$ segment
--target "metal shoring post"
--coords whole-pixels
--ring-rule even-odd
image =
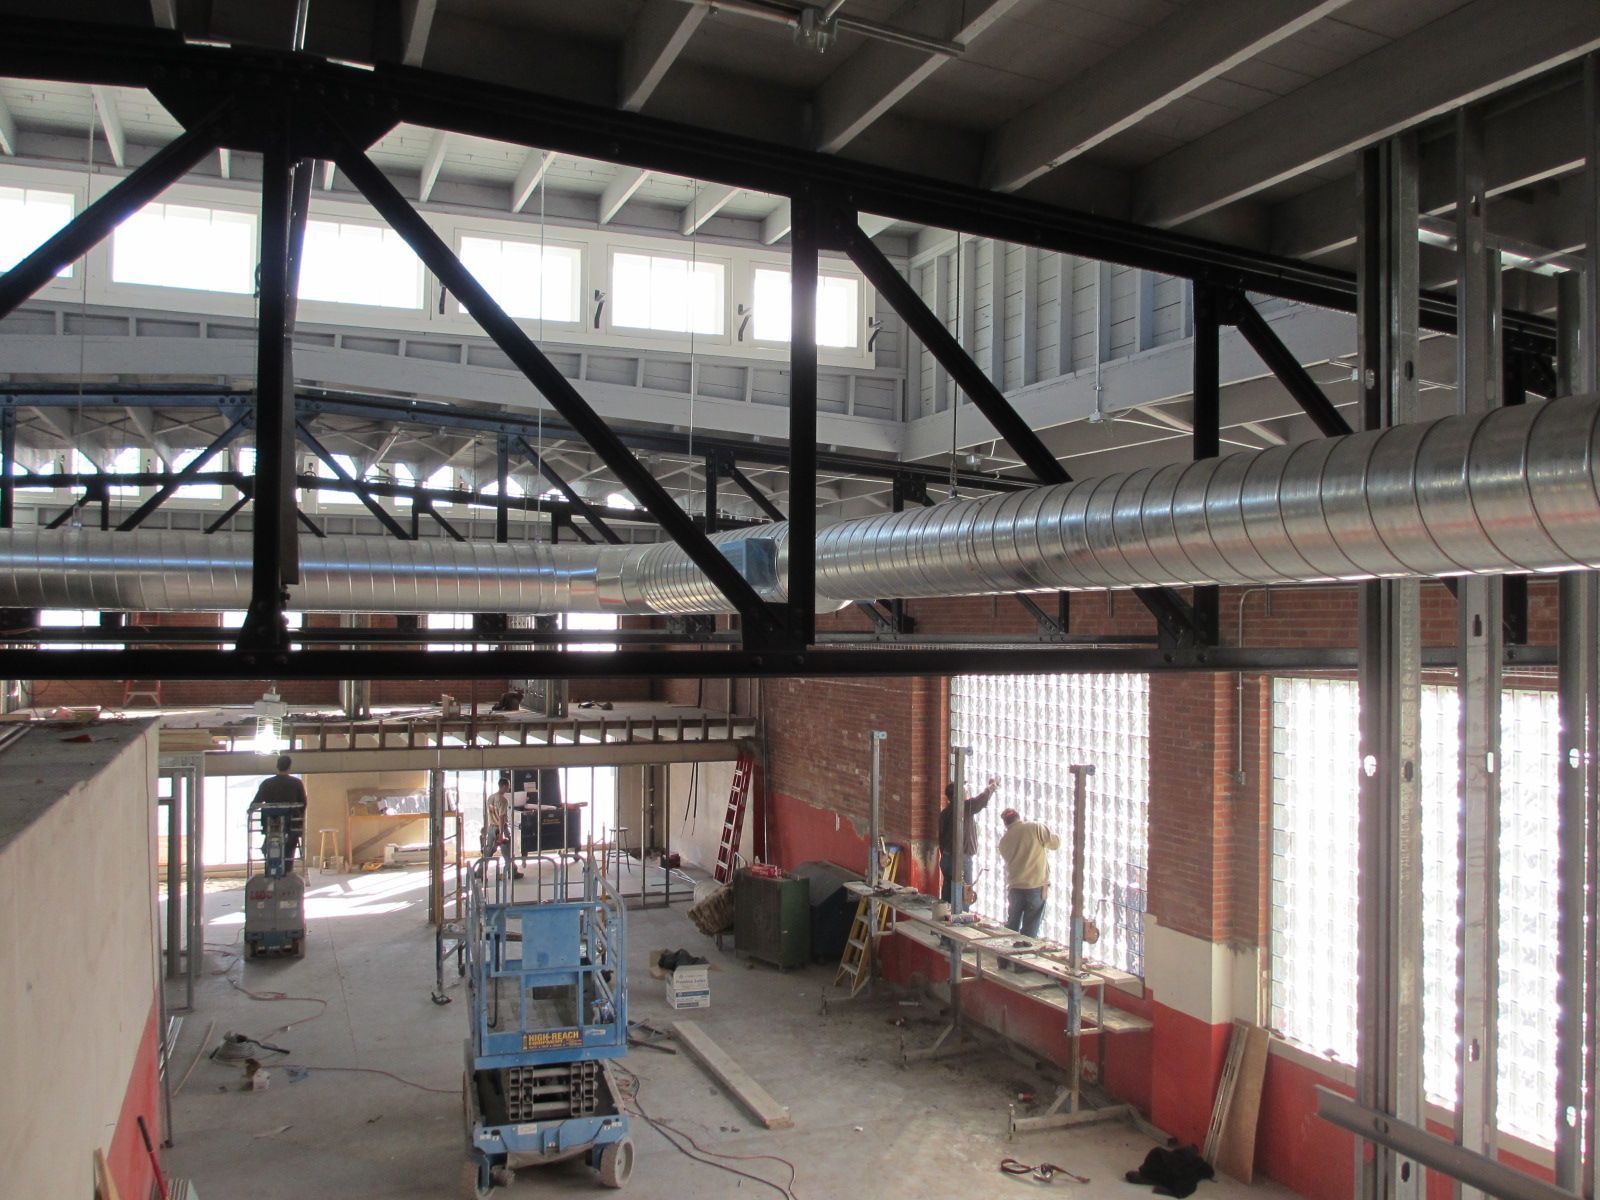
[[[1459,975],[1455,989],[1459,1020],[1456,1055],[1460,1101],[1455,1116],[1455,1144],[1477,1153],[1493,1153],[1496,1141],[1499,826],[1501,801],[1500,744],[1503,648],[1503,594],[1499,578],[1469,574],[1456,581],[1460,761],[1457,882]],[[1480,415],[1501,404],[1500,257],[1488,244],[1482,111],[1466,107],[1457,114],[1457,412]],[[1455,1193],[1464,1200],[1477,1200],[1483,1194],[1454,1181]]]
[[[1386,580],[1362,584],[1358,660],[1362,759],[1360,775],[1356,1096],[1362,1107],[1414,1125],[1422,1123],[1420,774],[1417,768],[1420,715],[1419,583]],[[1416,419],[1418,312],[1416,136],[1404,133],[1364,152],[1358,174],[1362,220],[1358,272],[1360,353],[1364,427],[1377,428]],[[1422,1180],[1415,1164],[1384,1145],[1356,1142],[1357,1195],[1362,1200],[1418,1200]]]
[[[204,958],[204,877],[203,854],[204,802],[204,778],[202,762],[195,762],[189,768],[186,854],[188,869],[189,926],[187,944],[189,948],[187,992],[188,1005],[192,1010],[200,966]]]
[[[875,892],[881,883],[882,860],[880,854],[881,822],[881,762],[882,748],[888,734],[882,730],[871,730],[868,735],[870,751],[869,849],[868,860],[868,886]],[[874,985],[878,963],[878,920],[881,902],[874,896],[869,896],[867,904],[867,926],[865,932],[863,953],[872,957],[867,965],[869,995]]]
[[[966,764],[972,748],[952,746],[950,750],[954,796],[951,802],[952,822],[952,879],[950,906],[952,917],[965,912],[965,888],[968,881],[965,865],[965,839],[966,807],[965,786]],[[950,940],[949,980],[951,1017],[948,1030],[959,1034],[961,1026],[961,1008],[959,991],[962,980],[963,965],[961,943],[952,936]]]
[[[1081,1054],[1083,984],[1081,980],[1084,927],[1083,921],[1087,807],[1087,779],[1096,772],[1093,764],[1076,764],[1068,768],[1073,777],[1073,808],[1071,910],[1069,945],[1069,963],[1073,976],[1068,992],[1068,1039],[1071,1058],[1070,1071],[1070,1113],[1079,1111],[1081,1104]]]
[[[181,887],[181,864],[179,858],[180,834],[179,789],[176,776],[163,771],[160,776],[168,781],[170,793],[167,803],[167,888],[166,933],[167,945],[165,979],[172,980],[178,978],[182,913],[179,906]]]

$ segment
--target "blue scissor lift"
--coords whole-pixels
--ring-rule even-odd
[[[586,1156],[605,1186],[623,1187],[633,1169],[633,1147],[609,1062],[627,1051],[625,906],[585,858],[581,900],[517,901],[499,861],[482,859],[470,874],[465,936],[472,1033],[467,1040],[464,1097],[468,1142],[465,1194],[481,1198],[510,1181],[515,1168]]]

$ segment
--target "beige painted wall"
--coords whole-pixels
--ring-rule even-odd
[[[700,867],[709,873],[715,865],[735,767],[733,762],[699,763],[697,806],[691,797],[692,764],[674,764],[670,766],[670,846],[687,862]],[[739,851],[746,863],[752,861],[756,816],[755,805],[751,801],[747,806],[745,820],[741,833]]]
[[[0,1150],[5,1194],[20,1197],[91,1197],[93,1150],[109,1146],[158,987],[153,826],[157,752],[155,722],[118,722],[131,730],[130,740],[88,779],[69,780],[65,760],[33,767],[24,756],[29,741],[60,738],[56,730],[38,729],[8,750],[7,770],[37,780],[62,775],[62,796],[0,850],[0,1079]]]

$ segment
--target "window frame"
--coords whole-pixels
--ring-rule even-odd
[[[831,260],[820,260],[819,265],[819,300],[821,295],[820,280],[824,278],[841,279],[853,283],[856,289],[855,344],[850,346],[826,346],[818,343],[818,357],[831,357],[846,365],[857,365],[867,357],[865,345],[870,333],[866,303],[871,288],[863,275]],[[755,283],[758,272],[780,272],[788,278],[792,275],[790,260],[759,257],[752,259],[748,265],[748,290],[751,321],[748,342],[752,347],[780,351],[786,358],[790,344],[788,336],[782,339],[762,338],[755,333]]]
[[[471,238],[538,247],[542,251],[552,249],[572,252],[577,262],[572,294],[574,318],[570,321],[547,317],[512,316],[526,331],[537,334],[542,327],[547,336],[552,330],[567,335],[581,332],[586,324],[586,297],[589,293],[589,263],[592,247],[583,240],[562,236],[541,238],[535,225],[531,234],[520,229],[498,228],[489,223],[462,220],[454,223],[450,229],[450,244],[458,258],[463,259],[463,240]],[[476,327],[476,322],[462,306],[459,297],[451,297],[445,316],[463,319]]]
[[[598,288],[607,295],[600,329],[614,339],[636,340],[660,347],[680,348],[686,351],[705,346],[731,347],[733,343],[733,289],[734,263],[732,255],[679,250],[646,245],[632,245],[622,239],[606,242],[604,285]],[[720,306],[721,328],[719,333],[694,333],[644,328],[616,323],[615,269],[618,255],[680,261],[689,265],[692,271],[703,265],[719,267],[722,273]]]
[[[418,304],[399,306],[369,304],[361,301],[297,297],[297,309],[302,317],[331,324],[355,324],[380,328],[407,328],[417,321],[425,327],[436,306],[437,285],[432,273],[399,234],[375,210],[364,204],[313,199],[307,213],[307,224],[320,223],[363,228],[374,228],[395,238],[418,263]]]

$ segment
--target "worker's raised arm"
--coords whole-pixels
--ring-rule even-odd
[[[1054,850],[1059,849],[1061,842],[1059,836],[1052,830],[1047,827],[1041,826],[1045,847],[1050,850]]]
[[[981,811],[985,808],[997,790],[998,785],[995,777],[991,776],[986,781],[986,788],[977,795],[965,800],[965,811],[969,816]]]

